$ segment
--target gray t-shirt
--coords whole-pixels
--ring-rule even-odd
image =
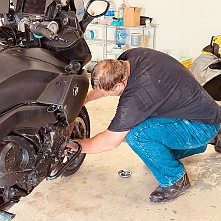
[[[205,90],[200,85],[191,73],[181,64],[176,60],[168,55],[158,51],[146,48],[135,48],[127,51],[120,55],[119,60],[128,60],[131,68],[129,78],[125,89],[120,98],[116,113],[108,128],[110,131],[119,132],[131,130],[134,127],[149,117],[159,117],[185,119],[202,123],[212,124],[221,122],[221,108]]]

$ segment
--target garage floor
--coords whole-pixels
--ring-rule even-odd
[[[183,160],[192,185],[188,192],[169,204],[153,205],[149,203],[149,194],[159,185],[149,170],[124,142],[115,150],[95,155],[87,155],[87,156],[82,166],[76,174],[68,178],[59,178],[53,181],[44,181],[28,196],[22,199],[20,203],[11,208],[10,212],[16,213],[16,217],[12,221],[197,221],[221,221],[221,154],[216,153],[210,144],[207,150],[204,154],[187,158]],[[115,112],[117,101],[117,97],[108,97],[86,104],[91,118],[91,136],[106,129]],[[128,169],[132,171],[132,176],[129,178],[122,178],[118,176],[119,169]]]

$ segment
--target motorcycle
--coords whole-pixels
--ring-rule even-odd
[[[221,100],[221,58],[220,60],[221,54],[220,48],[221,44],[221,35],[217,35],[219,36],[212,36],[210,43],[210,44],[203,48],[202,51],[201,55],[196,58],[193,62],[190,67],[190,70],[195,77],[201,85],[214,100],[220,102]],[[221,153],[221,131],[220,129],[217,135],[217,136],[209,143],[213,145],[216,152]]]
[[[12,205],[19,202],[20,198],[28,195],[41,182],[45,179],[53,180],[61,176],[69,176],[74,174],[81,166],[85,158],[85,154],[81,152],[81,146],[77,143],[78,150],[74,151],[65,146],[69,139],[81,139],[90,137],[90,121],[87,110],[83,105],[88,91],[89,82],[88,75],[84,67],[91,60],[91,52],[84,38],[84,33],[88,24],[94,19],[105,14],[109,7],[109,2],[105,0],[90,0],[85,8],[81,20],[78,15],[77,0],[71,0],[63,2],[58,0],[1,0],[0,7],[1,22],[0,27],[0,91],[2,95],[0,100],[0,217],[4,220],[12,220],[15,215],[8,212]]]

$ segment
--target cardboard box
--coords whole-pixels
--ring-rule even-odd
[[[140,17],[141,7],[127,7],[129,8],[125,8],[124,11],[123,22],[124,26],[139,26],[140,24]]]

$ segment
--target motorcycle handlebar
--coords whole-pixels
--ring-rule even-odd
[[[51,40],[57,40],[59,39],[58,35],[55,34],[48,29],[44,27],[45,26],[40,23],[36,23],[32,24],[34,23],[30,24],[30,29],[33,34],[37,34],[36,35],[45,37]]]

